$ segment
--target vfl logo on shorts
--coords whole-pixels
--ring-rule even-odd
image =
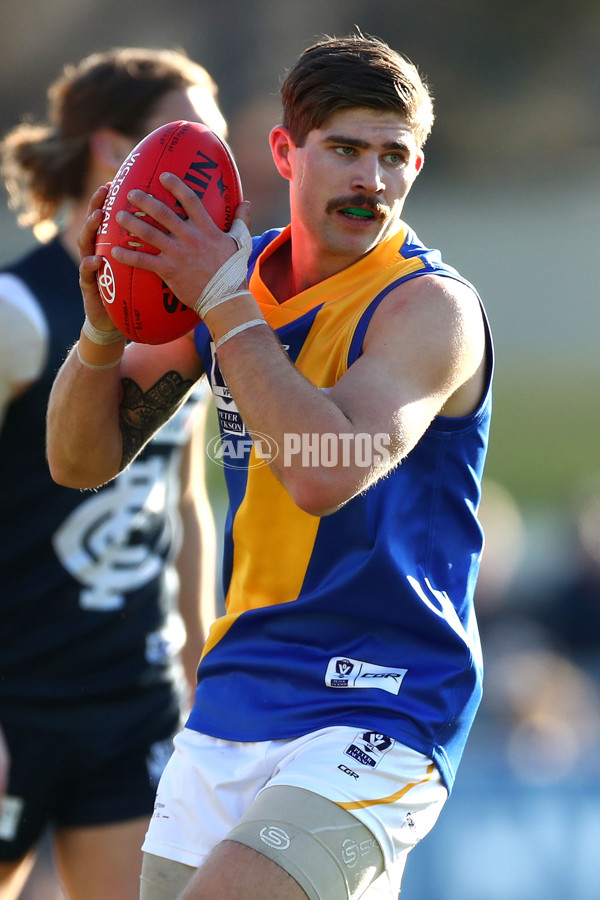
[[[354,740],[346,749],[344,753],[363,765],[369,766],[371,768],[376,768],[381,759],[394,745],[394,740],[386,735],[379,733],[370,731],[357,734]]]
[[[325,682],[328,687],[337,688],[378,688],[397,695],[399,691],[407,669],[385,667],[347,657],[334,657],[329,662],[325,677]]]

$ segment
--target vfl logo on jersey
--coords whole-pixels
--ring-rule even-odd
[[[344,687],[348,686],[348,679],[355,667],[354,663],[348,659],[344,658],[335,660],[335,672],[337,677],[335,680],[330,686],[337,687]]]
[[[374,732],[364,732],[357,735],[354,740],[346,749],[344,753],[363,765],[376,768],[384,754],[388,752],[394,745],[394,740],[386,735]]]
[[[398,694],[407,669],[386,667],[346,657],[334,657],[329,662],[325,676],[325,682],[328,687],[337,688],[374,688],[381,689],[394,694]]]

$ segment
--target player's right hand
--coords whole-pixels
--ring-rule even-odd
[[[88,207],[86,220],[79,234],[78,245],[80,257],[79,280],[84,302],[85,311],[90,321],[97,329],[108,332],[117,330],[105,308],[99,292],[97,280],[97,273],[102,264],[102,257],[95,253],[97,231],[103,219],[102,207],[111,184],[100,186],[95,192],[90,200]]]

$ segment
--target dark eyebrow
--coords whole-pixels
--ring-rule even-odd
[[[359,149],[370,149],[372,145],[368,142],[361,139],[342,135],[327,135],[324,139],[326,143],[341,144]],[[389,141],[382,145],[384,150],[408,151],[408,144],[399,141]]]

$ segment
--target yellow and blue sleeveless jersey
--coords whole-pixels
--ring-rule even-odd
[[[477,515],[491,413],[492,345],[486,392],[476,412],[463,418],[436,417],[416,447],[389,475],[331,515],[318,518],[300,510],[266,464],[269,452],[277,452],[266,435],[253,446],[220,371],[208,330],[201,323],[194,336],[215,396],[221,431],[221,448],[229,499],[224,548],[223,577],[226,613],[212,625],[199,668],[195,702],[187,727],[232,741],[253,741],[294,737],[329,725],[353,725],[389,736],[433,758],[450,790],[481,695],[482,663],[473,599],[483,539]],[[390,290],[405,280],[431,273],[465,281],[403,223],[399,230],[350,267],[279,305],[261,278],[261,263],[289,238],[289,228],[272,231],[255,240],[250,265],[252,293],[294,364],[319,389],[331,388],[360,356],[364,336],[374,310]]]

